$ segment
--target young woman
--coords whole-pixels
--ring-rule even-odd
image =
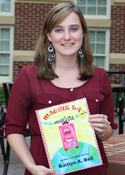
[[[105,71],[93,65],[93,58],[90,47],[87,28],[83,15],[77,6],[70,2],[65,3],[61,3],[52,8],[48,15],[42,28],[42,31],[36,46],[34,63],[33,65],[22,68],[14,84],[10,95],[6,119],[6,132],[10,146],[26,167],[25,175],[58,175],[58,173],[49,168],[47,159],[36,116],[35,110],[44,108],[63,103],[68,102],[86,97],[90,112],[89,121],[94,129],[96,134],[99,147],[103,161],[103,165],[69,174],[76,175],[106,175],[107,161],[102,142],[112,136],[113,130],[117,128],[116,124],[114,122],[114,105],[111,86],[109,80]],[[27,123],[29,123],[29,126],[32,136],[30,151],[26,143],[24,135]]]

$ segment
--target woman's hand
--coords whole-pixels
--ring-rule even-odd
[[[26,142],[24,136],[19,134],[11,134],[7,136],[9,143],[12,149],[22,162],[28,171],[32,173],[30,174],[37,175],[58,175],[60,174],[55,171],[56,170],[50,169],[40,165],[36,165],[34,160],[30,152]]]
[[[113,130],[109,124],[107,115],[100,114],[97,114],[93,115],[89,115],[89,122],[90,122],[92,127],[95,131],[96,135],[101,139],[99,140],[105,140],[110,137],[113,133]]]
[[[43,166],[34,165],[36,166],[32,167],[32,171],[33,169],[32,174],[35,175],[58,175],[60,174],[55,171],[55,170],[47,168]]]

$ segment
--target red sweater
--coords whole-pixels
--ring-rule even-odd
[[[39,165],[43,165],[48,167],[47,157],[45,152],[43,143],[40,135],[36,135],[40,133],[40,132],[36,116],[35,110],[44,108],[63,103],[86,97],[89,106],[90,114],[103,114],[107,115],[113,129],[117,129],[117,124],[114,123],[114,105],[112,91],[109,80],[105,71],[99,68],[95,67],[95,75],[82,85],[78,87],[76,87],[71,90],[71,88],[61,88],[54,85],[51,81],[40,78],[37,78],[36,69],[34,65],[30,65],[32,66],[23,67],[20,72],[12,88],[10,95],[7,112],[6,119],[6,133],[7,135],[15,133],[24,135],[26,126],[28,121],[30,130],[33,136],[32,138],[30,150],[35,161]],[[107,163],[107,159],[104,151],[102,142],[97,139],[103,161],[103,165],[97,167],[91,168],[77,172],[71,173],[69,174],[73,175],[106,175]],[[31,173],[26,170],[25,175],[31,175]],[[51,101],[51,104],[48,102]]]

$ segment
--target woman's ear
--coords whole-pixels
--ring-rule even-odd
[[[49,41],[51,41],[51,38],[50,33],[46,33],[47,36]]]

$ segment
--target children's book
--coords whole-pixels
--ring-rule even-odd
[[[66,174],[71,172],[78,171],[89,168],[98,166],[103,164],[97,142],[94,130],[92,128],[88,120],[89,111],[86,98],[82,98],[84,99],[81,99],[66,103],[38,110],[36,112],[39,125],[43,141],[46,152],[47,157],[50,168],[55,170],[56,171],[61,174],[64,173]]]

